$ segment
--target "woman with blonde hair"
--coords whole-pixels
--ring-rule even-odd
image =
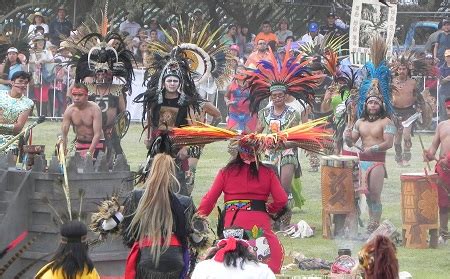
[[[189,197],[178,195],[180,186],[175,176],[176,167],[172,156],[162,153],[154,156],[149,176],[144,184],[143,188],[133,190],[127,198],[124,204],[123,236],[125,244],[132,248],[127,260],[125,278],[184,278],[188,265],[187,241],[190,221],[194,210],[192,199]]]

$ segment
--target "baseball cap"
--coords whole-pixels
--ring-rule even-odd
[[[18,53],[18,49],[14,47],[10,47],[7,51],[7,53],[14,52]]]
[[[319,29],[319,27],[317,23],[315,22],[311,22],[310,24],[309,22],[308,28],[309,32],[317,32]]]
[[[230,48],[231,50],[235,50],[239,52],[240,50],[239,46],[234,44],[235,45],[231,45]]]
[[[450,49],[446,49],[445,53],[444,54],[445,57],[450,56]]]
[[[450,19],[449,18],[445,18],[442,20],[442,24],[450,24]]]
[[[327,17],[335,17],[335,13],[331,12],[327,14]]]

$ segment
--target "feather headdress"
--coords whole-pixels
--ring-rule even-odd
[[[413,75],[423,75],[427,76],[430,72],[431,68],[425,57],[420,57],[418,53],[411,48],[401,51],[394,51],[393,54],[390,65],[391,70],[395,73],[400,65],[406,66],[408,70],[410,76]]]
[[[268,60],[261,60],[257,65],[255,70],[246,70],[246,81],[250,90],[249,103],[250,101],[250,112],[257,113],[259,109],[259,105],[261,101],[269,97],[271,93],[276,90],[280,90],[288,94],[301,101],[302,104],[309,104],[313,97],[312,88],[316,87],[318,80],[325,75],[312,75],[307,65],[311,62],[312,58],[307,59],[301,54],[295,57],[286,54],[284,59],[280,64],[270,49],[269,52]]]
[[[86,24],[81,25],[72,36],[64,39],[65,45],[72,51],[72,60],[68,63],[76,65],[76,82],[82,82],[85,77],[94,75],[97,71],[111,71],[113,76],[122,79],[130,95],[132,88],[132,81],[134,77],[133,67],[134,57],[132,52],[126,49],[126,45],[120,34],[108,31],[109,24],[107,16],[108,0],[106,2],[101,24],[98,24],[94,21],[97,30],[93,30]],[[115,42],[116,46],[111,46],[109,42]]]
[[[209,76],[213,77],[218,86],[221,86],[229,80],[230,80],[234,72],[232,67],[233,63],[233,57],[230,52],[228,46],[220,42],[223,32],[223,26],[212,32],[208,32],[210,26],[209,22],[199,29],[194,23],[193,19],[189,19],[185,24],[181,19],[177,21],[178,27],[176,28],[173,27],[167,30],[162,29],[166,37],[166,42],[151,42],[148,47],[151,54],[156,54],[160,56],[168,56],[176,46],[180,49],[183,55],[189,62],[189,66],[195,82],[200,83],[206,80]],[[155,59],[151,56],[150,60]]]
[[[364,69],[366,76],[362,82],[360,87],[359,94],[357,113],[358,118],[361,117],[368,99],[373,97],[379,99],[383,104],[386,110],[389,115],[393,114],[391,79],[391,72],[386,60],[387,46],[385,40],[380,36],[372,38],[371,47],[371,58],[372,62],[369,62],[364,65]]]
[[[266,134],[261,134],[253,133],[245,135],[241,135],[237,132],[226,129],[216,127],[206,124],[198,122],[196,126],[188,126],[180,128],[174,128],[171,135],[171,139],[174,146],[180,146],[206,144],[219,141],[236,139],[238,144],[243,144],[250,147],[257,153],[267,149],[272,149],[282,147],[283,143],[288,141],[296,143],[299,148],[318,153],[322,153],[330,147],[332,134],[325,129],[326,119],[317,119],[276,133]]]

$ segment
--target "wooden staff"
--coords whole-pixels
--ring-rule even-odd
[[[424,153],[426,152],[422,139],[420,134],[418,134],[420,143],[423,151]],[[431,172],[431,167],[429,162],[427,158],[427,160],[426,163],[429,171],[430,170]]]

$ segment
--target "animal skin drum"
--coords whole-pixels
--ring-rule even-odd
[[[403,245],[408,248],[418,248],[422,249],[430,247],[436,249],[438,238],[438,200],[437,187],[439,187],[436,182],[437,178],[437,174],[432,174],[426,175],[423,173],[405,173],[400,176],[401,182],[401,197],[402,217]],[[428,245],[428,232],[430,235],[430,240]]]
[[[324,238],[331,238],[335,235],[343,232],[346,226],[352,232],[357,231],[356,218],[356,214],[355,199],[353,179],[353,169],[358,163],[358,157],[352,156],[342,156],[332,155],[332,156],[322,156],[321,181],[322,205],[322,225]],[[334,223],[334,230],[332,230],[332,223]],[[331,215],[332,213],[334,221],[332,222]],[[332,235],[331,231],[334,231]]]

